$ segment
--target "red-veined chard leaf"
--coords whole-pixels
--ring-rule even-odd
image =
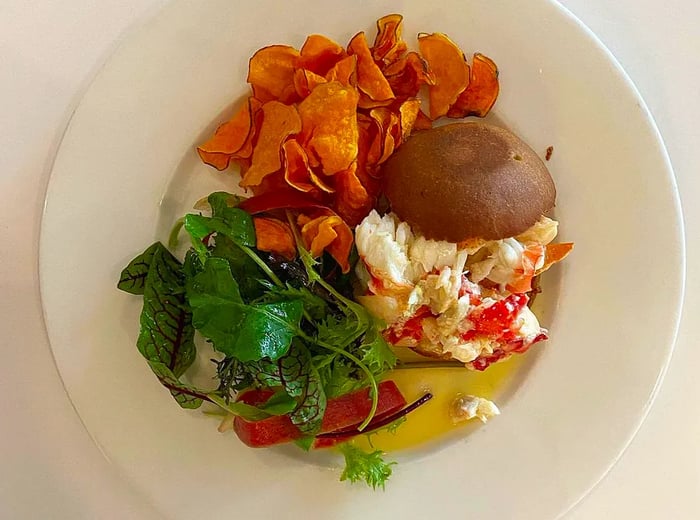
[[[282,387],[289,396],[295,398],[298,406],[289,414],[292,421],[304,434],[314,435],[320,428],[327,402],[319,374],[312,362],[308,349],[300,343],[294,343],[288,354],[274,362],[267,359],[248,364],[246,368],[250,371],[253,378],[258,384],[268,387]]]
[[[122,270],[117,287],[121,290],[136,295],[143,295],[147,276],[151,261],[156,250],[164,247],[159,241],[150,246],[142,253],[129,262],[129,264]]]
[[[193,313],[193,324],[205,337],[211,340],[215,348],[228,356],[232,356],[244,362],[269,358],[274,361],[286,354],[298,330],[303,312],[303,304],[298,301],[291,301],[248,305],[243,302],[238,285],[232,274],[229,263],[226,259],[211,257],[206,260],[203,271],[187,282],[188,299]]]
[[[163,386],[167,388],[175,400],[182,408],[193,409],[199,408],[204,400],[210,400],[206,393],[192,386],[182,383],[165,364],[155,361],[149,361],[149,365]]]
[[[194,331],[192,324],[192,316],[187,305],[185,294],[185,283],[180,262],[159,243],[152,256],[145,284],[143,296],[144,303],[140,318],[141,328],[137,342],[137,347],[144,357],[151,362],[162,363],[178,378],[193,362],[197,352],[193,341]]]

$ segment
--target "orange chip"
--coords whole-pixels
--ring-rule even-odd
[[[346,223],[338,216],[328,210],[327,214],[311,218],[301,214],[298,219],[298,223],[301,227],[301,236],[306,247],[314,257],[320,256],[325,249],[336,261],[340,266],[344,274],[350,270],[349,257],[353,241],[352,232]]]
[[[296,108],[276,101],[271,101],[262,105],[262,122],[259,128],[258,139],[253,151],[251,166],[244,174],[240,183],[241,187],[258,186],[266,176],[275,172],[282,167],[280,150],[287,137],[300,131],[302,123]]]
[[[299,98],[302,99],[306,98],[316,85],[327,82],[325,78],[309,70],[303,69],[295,69],[293,80],[295,90]]]
[[[412,130],[413,132],[423,130],[427,130],[432,128],[432,120],[421,110],[419,110]]]
[[[337,43],[322,35],[314,34],[308,36],[300,51],[301,56],[298,63],[299,67],[307,69],[323,77],[334,65],[347,56],[346,51]]]
[[[260,250],[278,254],[289,260],[296,258],[296,248],[293,234],[289,225],[277,219],[255,216],[253,219],[256,235],[256,248]]]
[[[426,61],[417,52],[410,52],[404,57],[394,62],[383,71],[393,91],[398,98],[404,98],[415,97],[419,92],[421,85],[435,85],[435,78],[433,74],[430,70]]]
[[[292,187],[303,192],[309,192],[317,188],[327,193],[331,193],[335,190],[319,178],[311,169],[308,162],[308,157],[302,146],[294,139],[289,139],[283,145],[285,180]]]
[[[399,116],[388,108],[381,107],[370,110],[370,117],[376,121],[379,127],[382,138],[381,145],[381,153],[377,161],[377,165],[386,161],[400,143],[401,131]]]
[[[401,141],[405,141],[410,135],[416,122],[420,109],[421,100],[415,99],[408,99],[401,104],[399,108],[401,135]]]
[[[395,100],[393,99],[381,100],[377,101],[372,99],[367,95],[364,92],[360,91],[360,96],[358,102],[358,107],[369,110],[370,109],[380,107],[385,107],[389,106],[393,104]]]
[[[355,83],[355,75],[357,63],[357,56],[347,56],[338,62],[330,69],[326,75],[327,81],[338,81],[346,86]]]
[[[555,244],[547,244],[545,247],[545,254],[544,265],[534,274],[538,275],[548,269],[554,264],[564,259],[572,250],[575,244],[571,243],[557,243]]]
[[[449,108],[457,99],[460,94],[466,89],[469,82],[469,67],[461,50],[443,33],[419,34],[418,41],[421,54],[427,62],[435,78],[435,85],[429,86],[430,117],[434,120],[446,114]]]
[[[356,226],[371,210],[373,205],[373,201],[357,176],[357,163],[353,163],[351,167],[338,173],[334,176],[336,189],[336,194],[335,205],[338,215],[344,219],[350,226]]]
[[[358,160],[370,167],[374,167],[378,162],[382,154],[384,137],[381,124],[366,114],[358,113],[358,127],[359,131],[358,146]]]
[[[197,152],[204,163],[212,166],[219,170],[225,170],[233,159],[250,157],[252,150],[252,141],[255,131],[254,116],[261,106],[260,101],[250,96],[246,103],[233,118],[219,126],[214,135],[207,141],[197,148]]]
[[[389,14],[377,20],[377,34],[372,49],[372,56],[375,62],[382,62],[386,64],[390,63],[401,57],[407,48],[406,44],[401,38],[403,17],[398,14]]]
[[[272,45],[258,50],[249,61],[249,68],[247,80],[251,85],[255,97],[263,102],[278,100],[284,103],[288,103],[294,100],[295,93],[293,79],[294,72],[300,55],[298,51],[292,47],[284,45]]]
[[[459,118],[470,116],[485,117],[494,105],[499,93],[498,69],[495,63],[489,58],[481,54],[474,54],[469,83],[467,87],[459,96],[454,104],[447,113],[448,117]]]
[[[353,87],[343,85],[339,82],[335,81],[317,85],[306,99],[301,102],[298,107],[302,128],[300,141],[309,154],[310,163],[314,164],[312,154],[317,158],[325,174],[331,174],[348,168],[356,158],[358,134],[356,110],[358,97],[357,91]]]
[[[378,101],[390,100],[394,98],[393,92],[388,82],[375,62],[367,43],[364,32],[360,32],[352,38],[348,46],[348,54],[357,56],[357,85],[358,89],[367,95],[371,100]]]

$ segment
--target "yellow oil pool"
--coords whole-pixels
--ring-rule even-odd
[[[396,451],[414,447],[452,431],[468,423],[454,424],[450,412],[451,407],[458,396],[470,394],[492,400],[496,398],[511,380],[523,360],[521,356],[514,356],[507,360],[493,365],[483,372],[472,371],[461,367],[449,368],[416,368],[398,369],[391,372],[389,378],[395,381],[409,404],[428,392],[434,394],[432,399],[409,415],[406,421],[393,432],[384,430],[368,436],[360,436],[355,439],[355,444],[365,449],[380,449],[384,451]]]

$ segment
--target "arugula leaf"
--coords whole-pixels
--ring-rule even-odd
[[[150,361],[163,363],[177,378],[193,363],[196,353],[193,337],[192,316],[186,303],[184,281],[180,263],[158,242],[152,254],[143,294],[144,303],[140,318],[141,328],[137,342],[137,347],[144,357]]]
[[[267,357],[274,361],[288,352],[292,340],[298,331],[304,307],[299,301],[247,305],[242,300],[237,282],[233,277],[228,260],[212,257],[206,261],[203,271],[187,282],[187,294],[193,313],[193,324],[206,337],[212,341],[216,349],[243,362],[254,361]]]
[[[122,270],[117,287],[121,290],[136,295],[143,295],[147,276],[151,261],[156,250],[163,247],[159,241],[150,246],[142,253],[129,262],[129,264]]]
[[[148,361],[149,365],[163,386],[167,388],[175,400],[182,408],[191,409],[199,408],[204,400],[208,400],[207,396],[196,388],[181,382],[165,364],[157,361]]]
[[[299,343],[295,343],[289,353],[275,362],[265,359],[246,365],[254,380],[264,387],[282,387],[289,396],[295,398],[298,404],[290,414],[290,419],[303,433],[310,434],[316,433],[320,428],[327,402],[321,379],[318,372],[311,361],[311,357],[306,347]]]
[[[395,462],[385,462],[382,457],[382,451],[378,450],[368,453],[349,443],[342,443],[338,447],[345,459],[345,468],[340,478],[340,481],[348,480],[354,483],[363,481],[369,486],[376,490],[377,487],[385,488],[385,484],[392,474],[392,466],[396,464]]]

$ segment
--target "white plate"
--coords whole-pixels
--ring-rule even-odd
[[[678,200],[670,165],[654,123],[632,84],[600,42],[565,10],[548,1],[405,3],[399,10],[394,2],[295,2],[293,10],[283,1],[248,2],[177,0],[126,39],[87,92],[67,130],[52,172],[42,230],[40,266],[43,302],[52,349],[67,390],[89,432],[107,456],[168,518],[223,517],[384,518],[389,517],[552,518],[564,513],[602,477],[624,449],[646,414],[671,352],[679,315],[683,278],[683,247]],[[538,151],[555,146],[550,166],[558,187],[557,215],[562,223],[562,238],[576,240],[576,251],[560,269],[561,283],[549,343],[542,349],[529,375],[503,407],[503,415],[489,425],[427,457],[404,457],[385,494],[337,483],[337,474],[276,452],[245,449],[231,436],[218,435],[208,418],[178,409],[154,378],[134,347],[139,304],[114,288],[121,267],[148,243],[165,237],[172,218],[211,188],[230,187],[230,181],[198,164],[191,148],[221,120],[222,112],[244,94],[247,59],[257,48],[272,43],[301,44],[306,34],[319,31],[345,43],[360,28],[373,35],[373,19],[397,9],[405,15],[405,39],[419,31],[448,33],[468,53],[479,50],[494,58],[501,71],[502,92],[495,113]]]

